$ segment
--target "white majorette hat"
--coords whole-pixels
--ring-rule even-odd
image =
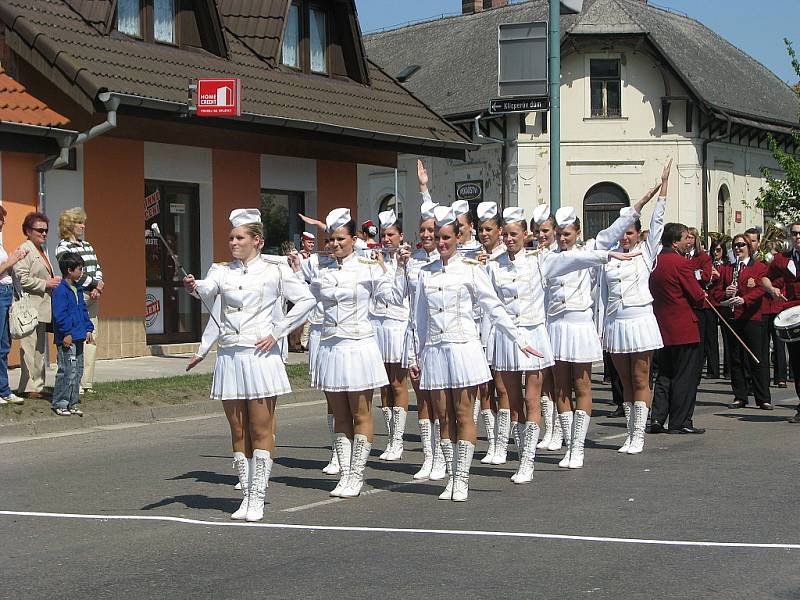
[[[259,209],[235,209],[230,214],[229,219],[232,227],[235,228],[244,225],[254,223],[261,223],[261,214]]]
[[[492,219],[496,217],[498,213],[498,208],[496,202],[481,202],[477,208],[477,216],[479,221],[482,222]]]
[[[302,234],[302,238],[312,240],[316,239],[315,238],[314,234],[310,233],[311,232],[304,231]]]
[[[562,228],[574,224],[578,218],[575,209],[572,207],[562,207],[557,210],[555,217],[557,227]]]
[[[506,224],[518,222],[525,221],[525,216],[523,207],[508,207],[503,210],[503,223]]]
[[[541,204],[537,205],[533,212],[533,219],[536,225],[541,225],[550,218],[551,214],[550,210],[550,206],[547,204]]]
[[[380,212],[378,216],[379,222],[381,229],[386,229],[394,225],[397,221],[397,216],[394,211],[395,210],[391,209],[386,211]]]
[[[421,221],[424,221],[435,218],[434,209],[440,205],[432,201],[427,201],[422,204],[421,209]]]
[[[464,200],[458,200],[452,203],[451,207],[456,217],[460,216],[469,212],[469,205],[468,201]]]
[[[441,227],[455,223],[458,217],[452,207],[442,206],[437,206],[434,210],[435,217],[437,226]]]
[[[326,218],[326,228],[328,232],[332,232],[341,227],[342,227],[352,220],[350,210],[347,208],[337,208],[331,211],[330,211]]]

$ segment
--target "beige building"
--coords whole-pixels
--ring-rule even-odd
[[[584,222],[587,238],[614,219],[620,208],[637,199],[657,178],[668,157],[675,161],[667,218],[709,231],[738,232],[764,223],[765,217],[754,205],[764,181],[761,169],[776,167],[768,148],[767,134],[774,134],[785,148],[796,151],[789,131],[798,124],[797,95],[771,71],[693,19],[651,5],[642,0],[586,0],[582,14],[562,18],[561,125],[561,205],[574,205]],[[464,3],[464,14],[421,23],[365,37],[368,56],[448,120],[470,134],[482,149],[467,154],[467,161],[433,159],[429,165],[434,199],[447,204],[458,197],[524,206],[528,216],[536,204],[550,202],[548,113],[494,117],[488,114],[489,101],[497,95],[497,25],[547,20],[547,0],[534,0],[509,6],[495,0],[495,8],[480,9],[480,3]],[[395,171],[361,165],[359,169],[359,214],[374,214],[394,201]],[[406,229],[413,233],[419,205],[414,156],[404,155],[400,158],[395,193],[404,207]]]

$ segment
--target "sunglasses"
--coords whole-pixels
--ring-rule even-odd
[[[35,231],[41,234],[47,234],[49,230],[48,228],[31,228],[32,231]]]
[[[748,246],[748,244],[743,242],[737,242],[739,243],[735,243],[734,246],[736,248],[743,248]]]
[[[800,231],[791,230],[790,235],[795,236],[800,236]]]

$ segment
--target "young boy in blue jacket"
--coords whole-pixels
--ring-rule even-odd
[[[81,415],[79,390],[84,366],[83,351],[85,341],[92,341],[93,326],[85,304],[82,286],[77,285],[77,281],[82,277],[84,261],[80,255],[68,252],[61,256],[58,262],[63,277],[61,283],[52,291],[52,318],[54,326],[54,335],[57,348],[57,364],[58,368],[52,400],[52,410],[59,416]]]

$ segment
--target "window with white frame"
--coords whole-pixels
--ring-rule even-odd
[[[621,61],[617,59],[590,59],[591,118],[618,118],[622,116],[621,103]]]

